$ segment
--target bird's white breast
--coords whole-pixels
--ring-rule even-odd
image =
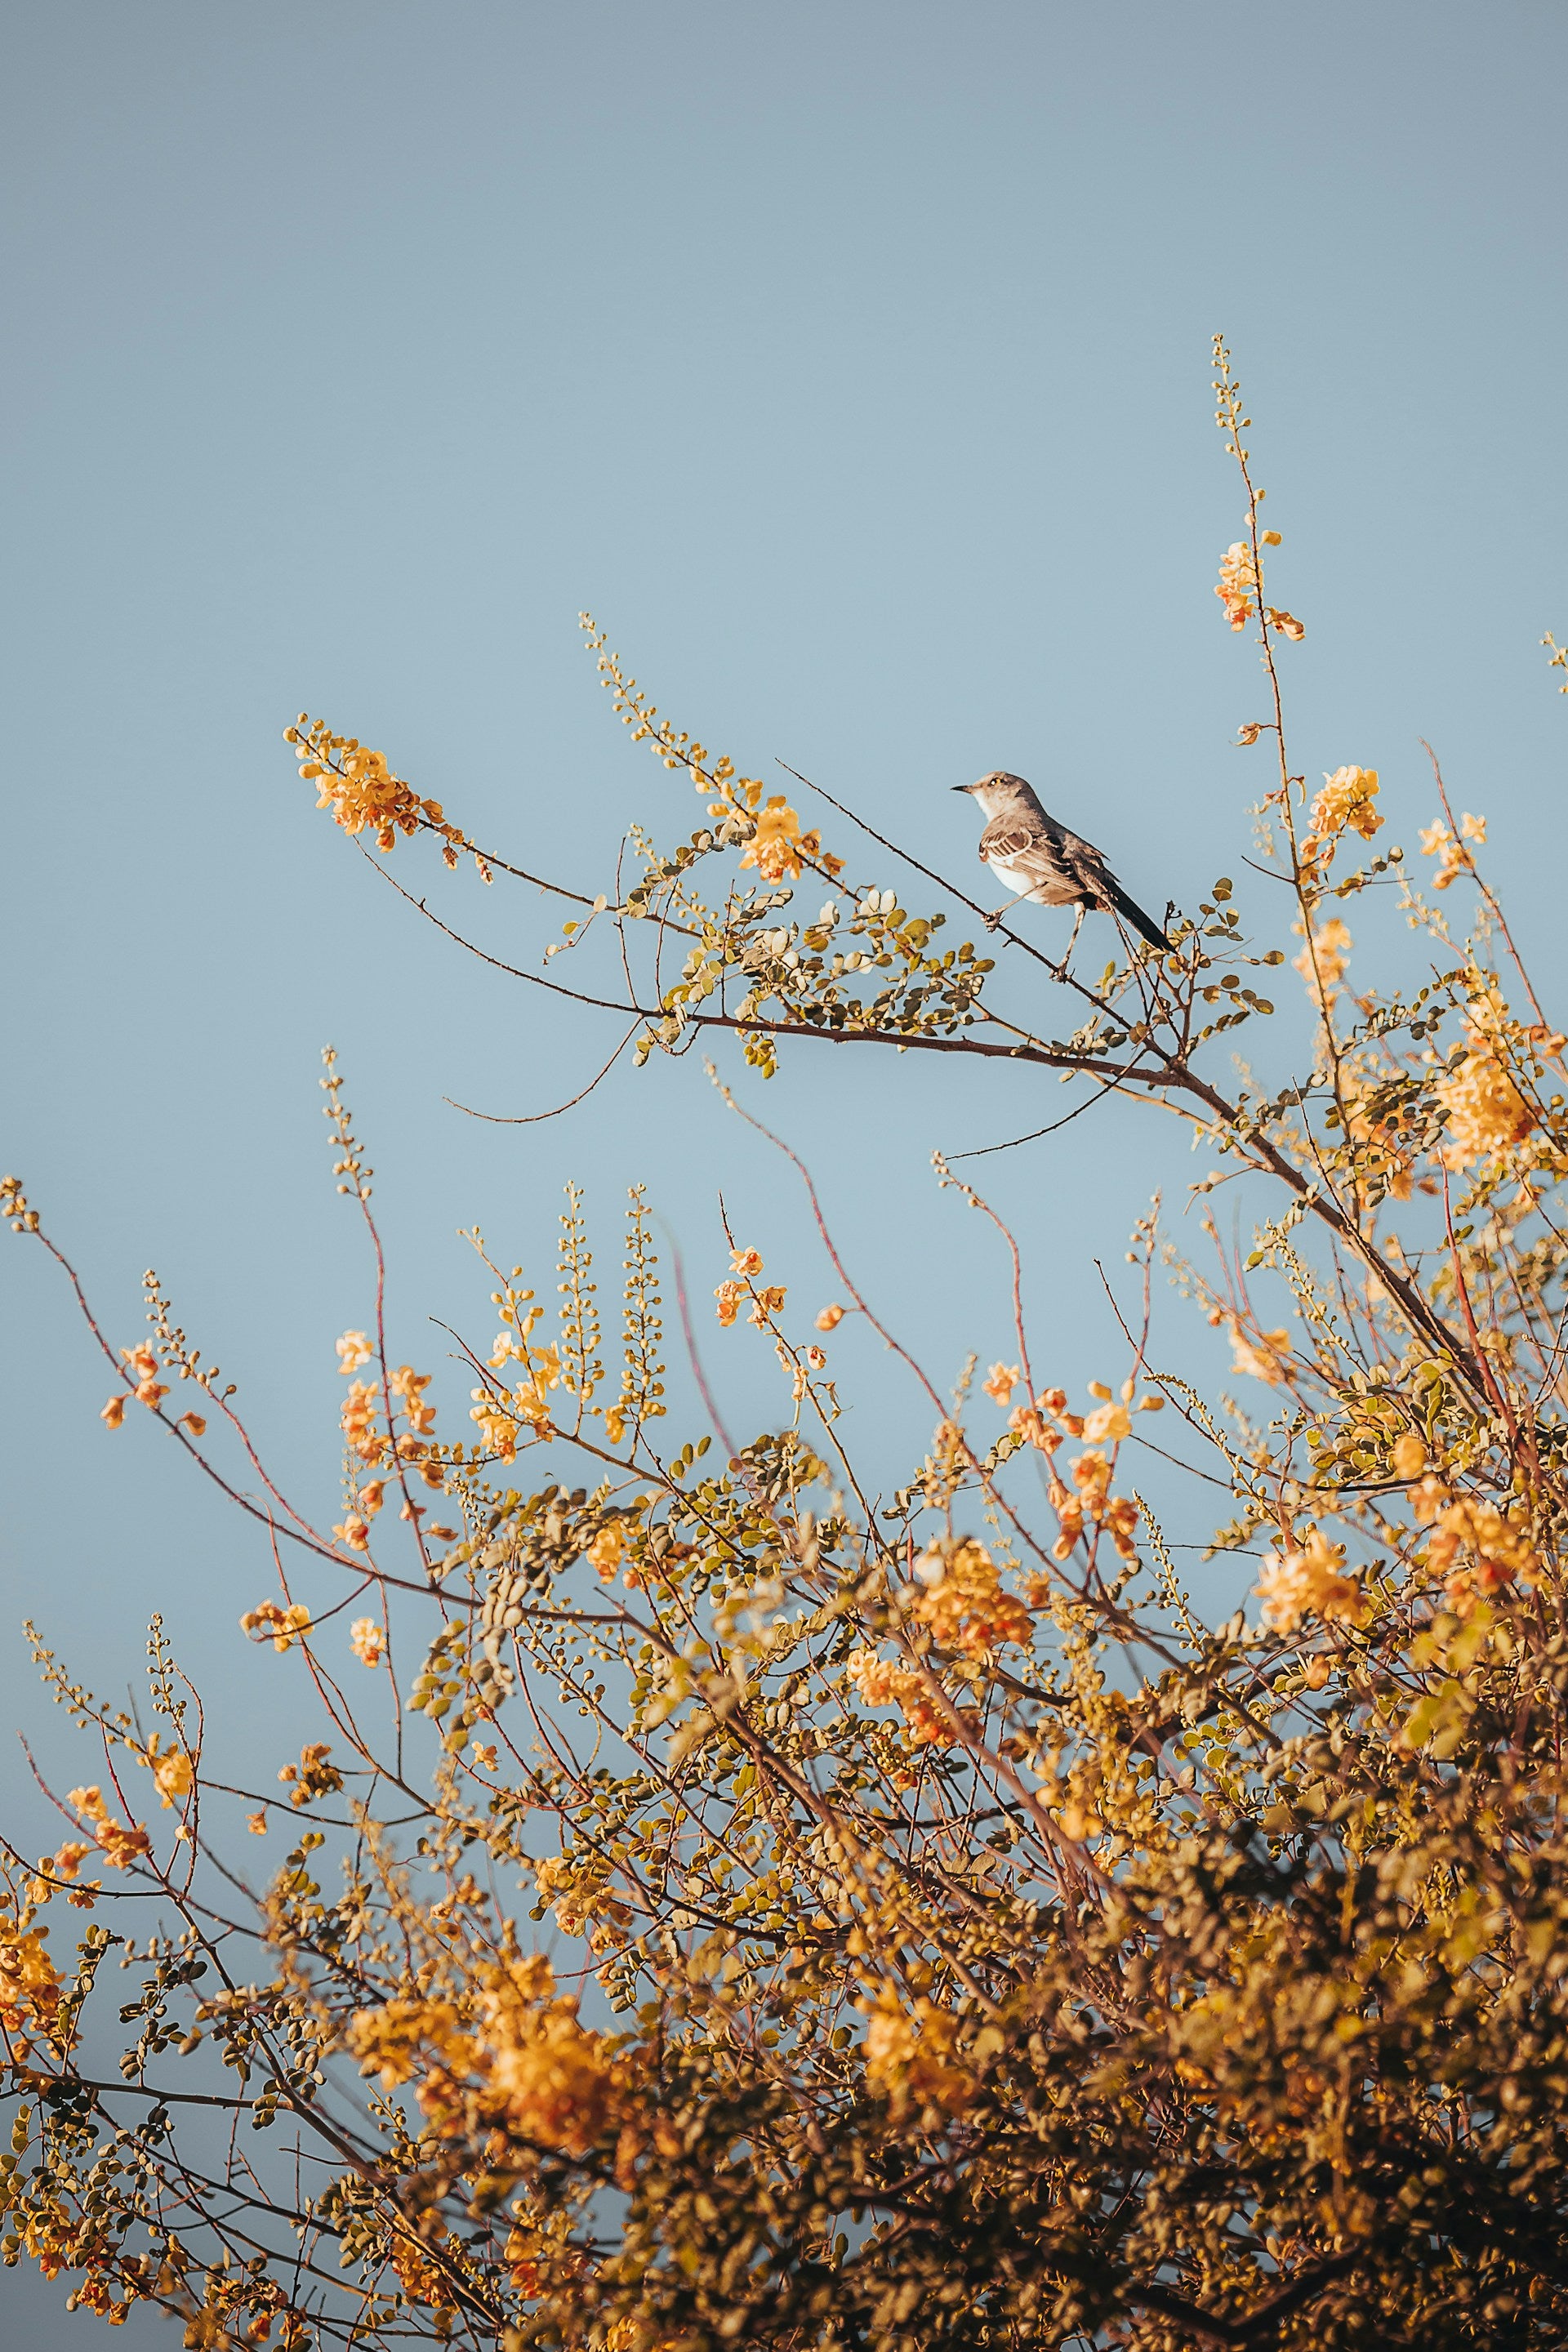
[[[1079,894],[1070,879],[1050,869],[1042,875],[1041,861],[1026,856],[1022,858],[987,857],[987,866],[998,881],[1015,894],[1046,905],[1070,903]]]

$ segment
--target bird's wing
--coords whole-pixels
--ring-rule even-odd
[[[1063,855],[1076,866],[1089,873],[1109,877],[1109,871],[1102,853],[1090,842],[1064,829],[1060,836],[1060,845]]]
[[[1060,847],[1061,860],[1084,885],[1089,894],[1104,903],[1112,898],[1121,886],[1097,847],[1080,836],[1063,832]]]
[[[1049,838],[1040,828],[1021,824],[1015,817],[996,817],[987,824],[980,838],[978,855],[983,862],[1011,859],[1032,851],[1048,850],[1051,845]]]
[[[1119,913],[1151,944],[1168,950],[1171,944],[1163,929],[1138,906],[1108,866],[1101,852],[1078,835],[1064,835],[1062,845],[1063,860],[1086,888],[1086,892],[1104,911]]]

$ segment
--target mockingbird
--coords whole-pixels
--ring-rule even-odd
[[[994,929],[1009,906],[1024,900],[1048,906],[1075,904],[1078,914],[1064,963],[1071,955],[1086,909],[1095,908],[1122,919],[1153,947],[1168,951],[1172,944],[1159,926],[1135,904],[1107,867],[1100,853],[1089,842],[1065,829],[1045,811],[1028,782],[1008,772],[994,772],[973,783],[952,788],[973,796],[987,820],[979,842],[979,856],[1014,896],[985,920]]]

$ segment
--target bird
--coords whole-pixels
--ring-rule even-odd
[[[1008,772],[993,772],[971,784],[952,787],[973,797],[987,820],[980,839],[978,856],[1014,895],[1003,907],[985,918],[987,927],[994,929],[1009,906],[1024,900],[1048,906],[1075,904],[1077,916],[1064,963],[1070,958],[1085,912],[1090,908],[1110,913],[1132,927],[1151,946],[1170,952],[1173,945],[1163,929],[1136,904],[1108,868],[1100,851],[1049,816],[1027,781]]]

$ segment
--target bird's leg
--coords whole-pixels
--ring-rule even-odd
[[[1076,908],[1074,928],[1068,947],[1058,968],[1065,971],[1069,963],[1083,920],[1086,908],[1085,902],[1080,899]]]
[[[989,930],[994,930],[1006,912],[1014,906],[1025,902],[1031,895],[1028,889],[1016,894],[993,913],[984,916],[984,927]]]

